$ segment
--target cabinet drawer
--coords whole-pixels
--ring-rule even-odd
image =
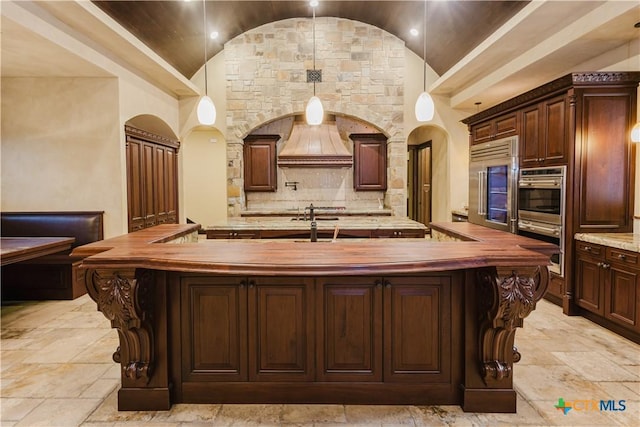
[[[593,256],[598,257],[604,256],[604,247],[599,245],[585,242],[577,241],[576,243],[577,247],[576,249],[578,253],[589,254]]]
[[[606,253],[606,257],[608,261],[613,262],[621,262],[627,265],[638,266],[638,253],[631,252],[615,248],[608,247]]]

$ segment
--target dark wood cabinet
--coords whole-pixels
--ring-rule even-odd
[[[347,278],[341,277],[322,280],[318,286],[316,309],[318,315],[317,326],[317,372],[319,381],[382,382],[382,298],[383,288],[381,279],[367,278]]]
[[[247,320],[247,286],[239,279],[228,277],[185,277],[181,283],[181,320],[182,360],[182,378],[186,381],[248,381],[247,347],[248,343]]]
[[[251,135],[244,139],[244,191],[251,191],[275,192],[277,189],[277,169],[276,160],[277,148],[276,144],[280,137],[279,135]]]
[[[313,327],[314,323],[313,296],[313,279],[281,278],[256,278],[188,277],[182,279],[182,359],[190,362],[183,365],[182,377],[187,381],[309,381],[314,377],[314,354]]]
[[[178,201],[177,152],[179,145],[178,141],[169,140],[131,127],[126,126],[126,157],[127,179],[128,217],[128,228],[130,232],[161,224],[178,222]]]
[[[318,325],[317,333],[318,361],[318,376],[320,381],[366,382],[375,381],[417,383],[447,381],[451,374],[452,332],[450,328],[452,317],[450,306],[445,303],[451,299],[451,277],[426,276],[422,277],[386,277],[323,279],[318,285],[317,299]]]
[[[353,165],[354,181],[354,187],[356,191],[386,191],[387,187],[387,141],[385,136],[381,134],[351,134],[350,137],[353,141],[354,145],[354,161]]]
[[[635,165],[635,145],[629,140],[630,130],[636,118],[636,82],[633,87],[591,88],[576,88],[571,90],[571,95],[576,101],[576,163],[573,187],[573,206],[574,232],[631,232],[633,228],[634,187]]]
[[[519,116],[518,112],[513,112],[480,123],[475,124],[470,127],[470,144],[476,144],[499,139],[515,135],[517,135],[519,130],[518,128]]]
[[[640,254],[615,248],[577,241],[576,246],[576,301],[578,306],[598,316],[589,318],[608,327],[611,323],[615,325],[613,329],[636,341],[640,340],[640,267],[639,262]],[[629,331],[629,336],[624,332]]]
[[[566,96],[562,95],[541,102],[522,110],[522,131],[520,135],[520,167],[538,167],[545,166],[566,165],[568,161],[567,145],[568,141],[568,132]]]
[[[574,314],[589,304],[603,304],[594,293],[597,289],[587,290],[582,274],[592,267],[588,260],[577,262],[575,233],[612,232],[633,232],[634,191],[636,148],[629,138],[631,129],[636,120],[638,83],[640,79],[640,72],[582,72],[569,74],[467,118],[462,122],[469,126],[471,143],[475,141],[480,128],[508,114],[521,114],[520,145],[520,167],[531,167],[566,165],[565,219],[563,231],[564,247],[564,277],[552,275],[547,299],[563,306],[564,314]],[[583,286],[579,303],[577,286]]]

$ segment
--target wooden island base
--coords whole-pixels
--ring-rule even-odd
[[[119,334],[120,345],[113,357],[122,367],[122,386],[117,397],[119,410],[168,410],[173,403],[312,403],[458,405],[471,412],[516,412],[512,365],[521,357],[513,346],[515,333],[545,291],[548,281],[548,256],[503,242],[503,248],[492,242],[440,242],[396,240],[324,243],[296,242],[244,242],[158,243],[157,235],[143,243],[142,231],[114,239],[112,249],[83,247],[94,255],[85,259],[88,292]],[[184,233],[184,226],[166,226],[166,235]]]

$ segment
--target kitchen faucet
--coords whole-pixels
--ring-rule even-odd
[[[310,237],[310,241],[313,242],[317,242],[317,224],[315,220],[315,217],[314,208],[313,204],[309,204],[311,205],[305,208],[305,221],[306,219],[306,214],[307,208],[309,211],[309,217],[311,222]]]

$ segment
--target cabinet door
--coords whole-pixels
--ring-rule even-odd
[[[382,382],[382,280],[374,278],[334,278],[318,283],[316,300],[317,320],[316,334],[317,338],[317,372],[319,381],[351,381],[356,382],[371,381]]]
[[[576,303],[581,307],[592,312],[602,315],[604,314],[603,301],[602,295],[603,289],[603,283],[602,270],[601,266],[603,259],[591,257],[579,254],[576,261],[576,275],[575,279],[576,293]]]
[[[539,147],[541,142],[540,133],[541,127],[539,106],[535,105],[522,111],[522,133],[520,139],[520,165],[523,167],[537,167],[541,159]]]
[[[245,191],[256,191],[275,192],[277,188],[276,149],[276,143],[280,136],[253,136],[245,139],[244,148],[244,187]]]
[[[143,143],[133,140],[127,140],[126,147],[127,178],[128,218],[128,225],[129,232],[140,230],[145,227],[144,190],[144,182],[142,174],[143,167],[142,160],[143,153],[142,151]]]
[[[380,134],[361,134],[357,135],[353,134],[350,136],[354,142],[354,187],[356,191],[386,191],[387,187],[387,159],[386,138]]]
[[[638,313],[638,309],[640,305],[638,290],[640,287],[640,270],[631,269],[623,265],[611,263],[608,269],[609,271],[605,288],[605,317],[617,323],[640,332]]]
[[[384,382],[445,382],[450,380],[452,365],[452,348],[451,277],[394,277],[384,279],[384,316],[386,328],[384,332]]]
[[[593,89],[579,96],[583,110],[576,113],[581,119],[581,138],[575,142],[580,143],[578,165],[576,172],[576,198],[579,203],[576,232],[589,232],[600,231],[623,232],[632,230],[633,222],[633,190],[635,155],[635,148],[630,141],[629,134],[630,125],[635,119],[635,107],[631,115],[632,108],[635,104],[636,92],[632,90],[615,89],[601,90]]]
[[[517,122],[517,111],[497,118],[494,121],[494,139],[498,139],[503,138],[510,136],[516,135],[518,133]]]
[[[246,381],[248,377],[247,372],[247,305],[246,287],[241,279],[206,277],[190,277],[182,279],[181,288],[182,310],[182,374],[184,381]]]
[[[471,144],[478,144],[489,141],[493,139],[493,129],[494,123],[490,121],[475,125],[471,127]]]
[[[248,300],[249,306],[249,379],[253,381],[312,381],[315,375],[314,358],[313,326],[314,322],[313,292],[314,280],[309,278],[257,278],[249,280]]]
[[[541,152],[545,165],[563,165],[567,163],[568,159],[567,147],[568,135],[568,130],[565,100],[565,95],[541,102],[541,108],[543,115],[543,139],[544,143]]]

